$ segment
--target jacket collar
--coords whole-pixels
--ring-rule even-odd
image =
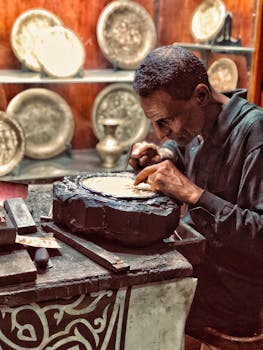
[[[243,117],[243,113],[241,112],[244,106],[249,104],[246,99],[246,90],[242,90],[240,89],[233,92],[224,94],[231,98],[224,107],[219,115],[214,127],[211,132],[210,137],[209,137],[213,144],[218,145],[223,144],[233,129],[236,125]]]

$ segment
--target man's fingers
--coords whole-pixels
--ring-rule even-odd
[[[135,186],[142,182],[144,182],[151,174],[155,172],[158,167],[158,164],[154,164],[156,165],[152,165],[145,168],[141,171],[137,175],[135,180],[134,183]]]
[[[144,155],[153,156],[156,154],[157,150],[156,146],[154,144],[144,143],[140,143],[136,148],[136,144],[135,144],[131,153],[131,157],[135,158],[139,158],[143,156]]]

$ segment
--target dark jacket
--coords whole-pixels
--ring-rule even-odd
[[[195,274],[199,279],[197,291],[189,317],[188,324],[189,329],[201,327],[206,325],[247,333],[249,329],[257,329],[263,326],[263,109],[250,103],[242,97],[242,90],[233,95],[220,114],[215,126],[208,139],[203,142],[196,138],[184,149],[179,149],[174,141],[168,141],[163,145],[174,151],[174,162],[192,181],[205,190],[198,203],[187,212],[186,220],[208,239],[205,260],[201,265],[195,267]]]

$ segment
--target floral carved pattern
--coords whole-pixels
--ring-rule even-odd
[[[28,349],[43,350],[95,350],[124,349],[125,328],[129,298],[129,290],[123,288],[116,291],[105,291],[88,295],[83,295],[73,298],[49,302],[34,303],[16,307],[1,307],[0,318],[0,350],[24,350]]]

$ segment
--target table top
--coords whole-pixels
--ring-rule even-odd
[[[109,289],[116,289],[126,286],[146,284],[147,283],[185,277],[192,275],[192,266],[183,256],[168,244],[164,243],[157,244],[147,248],[141,249],[115,248],[111,247],[111,251],[130,265],[130,270],[126,272],[112,272],[98,264],[86,256],[64,243],[58,240],[61,248],[52,257],[52,251],[50,261],[53,266],[47,269],[42,273],[38,273],[36,281],[16,284],[4,286],[0,288],[0,305],[21,305],[27,303],[57,299]]]

